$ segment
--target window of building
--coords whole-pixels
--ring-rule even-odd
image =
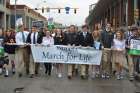
[[[15,15],[11,15],[11,19],[10,17],[11,21],[11,28],[15,28]],[[23,16],[18,14],[17,13],[16,19],[21,18]]]
[[[0,0],[0,4],[4,5],[5,1],[6,0]]]

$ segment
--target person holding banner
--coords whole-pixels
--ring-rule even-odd
[[[67,30],[69,31],[65,32],[64,37],[64,44],[70,46],[76,46],[77,42],[76,38],[77,40],[77,32],[75,30],[75,25],[71,25]],[[73,64],[68,64],[68,79],[72,79],[72,76],[74,71],[75,65]]]
[[[63,33],[61,29],[57,29],[57,31],[55,33],[54,40],[54,44],[57,45],[63,45],[64,44],[63,40],[64,42],[64,38]],[[60,79],[62,76],[62,74],[63,64],[59,64],[61,63],[57,64],[56,63],[58,76]]]
[[[27,37],[29,33],[30,32],[24,31],[24,26],[25,25],[21,24],[18,26],[19,32],[17,32],[15,38],[16,42],[16,46],[17,45],[19,46],[17,47],[15,53],[16,51],[15,57],[16,55],[16,69],[18,73],[19,77],[22,77],[25,64],[28,64],[26,63],[25,62],[25,57],[27,52],[26,49],[26,45],[27,47],[26,43]]]
[[[112,51],[113,49],[113,57],[115,65],[116,71],[116,79],[119,80],[124,78],[123,73],[123,69],[125,66],[123,64],[127,65],[124,63],[126,63],[125,48],[125,41],[123,32],[120,30],[116,32],[115,37],[113,40]]]
[[[94,40],[93,39],[92,35],[89,31],[88,33],[89,29],[87,25],[83,25],[82,28],[82,32],[80,34],[79,33],[77,37],[78,43],[79,46],[88,47],[92,47],[93,45]],[[80,68],[81,66],[81,78],[83,79],[87,79],[85,78],[89,75],[85,75],[89,73],[85,73],[89,71],[88,70],[89,66],[87,65],[81,64]]]
[[[52,36],[51,35],[50,31],[46,30],[45,32],[45,36],[44,36],[42,41],[42,45],[45,45],[47,47],[51,47],[49,46],[54,45],[54,40]],[[52,63],[44,63],[45,69],[45,73],[50,76],[51,74],[52,67]]]
[[[92,34],[94,40],[93,45],[93,47],[97,50],[101,50],[102,48],[100,35],[100,31],[98,30],[94,30]],[[100,65],[92,65],[91,70],[92,74],[91,72],[91,78],[93,79],[97,77],[99,77],[100,73]]]
[[[38,42],[37,42],[39,37],[38,30],[37,32],[37,27],[36,26],[32,26],[32,32],[30,32],[27,38],[27,41],[26,42],[33,45],[38,44]],[[35,68],[36,62],[35,64],[33,60],[33,56],[30,49],[30,62],[29,66],[30,78],[33,78],[35,73]]]

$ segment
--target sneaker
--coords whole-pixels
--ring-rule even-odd
[[[15,68],[12,68],[12,74],[15,74]]]
[[[91,78],[94,79],[96,78],[96,74],[97,73],[93,72]]]
[[[106,73],[105,76],[106,79],[109,79],[111,76],[110,75]]]
[[[68,79],[71,80],[72,78],[72,76],[68,75]]]
[[[105,79],[105,75],[103,73],[101,76],[102,79]]]
[[[124,75],[120,75],[120,78],[121,80],[124,79]]]
[[[22,73],[19,73],[18,76],[20,79],[22,77]]]
[[[134,81],[134,76],[130,76],[129,79],[130,81]]]
[[[116,77],[117,80],[120,80],[121,79],[119,73]]]
[[[5,70],[5,75],[3,76],[8,77],[9,75],[9,71],[7,70]]]
[[[3,71],[1,67],[0,70],[0,75],[1,75]]]
[[[60,72],[58,75],[58,78],[62,78],[62,74]]]
[[[86,76],[85,75],[81,75],[81,79],[84,79],[82,80],[86,79]]]
[[[101,76],[100,75],[100,71],[97,71],[96,74],[97,77]]]
[[[108,79],[111,77],[108,75],[104,76]]]
[[[30,78],[34,78],[34,74],[32,74],[28,77]]]

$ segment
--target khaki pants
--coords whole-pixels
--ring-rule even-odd
[[[16,71],[19,73],[24,73],[22,72],[26,69],[24,69],[25,65],[25,57],[26,53],[25,48],[18,48],[16,51],[16,55],[15,53],[16,59],[15,63],[16,69]]]
[[[102,61],[102,73],[106,73],[111,74],[112,72],[111,67],[112,69],[111,60],[111,50],[109,49],[105,49],[103,50]]]
[[[15,61],[15,54],[8,54],[9,62],[14,61]]]
[[[30,48],[29,47],[25,47],[24,49],[25,53],[24,51],[25,55],[24,57],[25,63],[26,72],[28,75],[29,71],[30,59]]]
[[[86,65],[82,65],[84,64],[80,65],[81,71],[81,75],[84,76],[86,75]]]
[[[68,76],[72,76],[73,68],[73,64],[68,64]]]
[[[35,74],[38,74],[39,72],[40,63],[35,63]]]
[[[77,68],[78,70],[78,65],[76,64],[68,64],[68,76],[71,76],[76,74],[75,71]]]
[[[133,56],[132,56],[128,54],[128,58],[129,70],[129,74],[131,77],[134,73],[134,65],[133,60]]]
[[[12,67],[12,62],[13,60],[15,64],[15,54],[8,54],[9,62],[9,69],[13,68]]]
[[[116,71],[117,69],[115,65],[115,60],[116,62],[115,55],[115,51],[112,51],[112,59],[111,57],[112,65],[112,71]]]
[[[29,70],[30,74],[35,74],[35,65],[32,54],[30,54],[30,59]]]

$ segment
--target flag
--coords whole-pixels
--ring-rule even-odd
[[[23,25],[23,21],[22,18],[18,18],[16,21],[16,30],[15,28],[16,32],[19,32],[19,26],[22,26]]]

